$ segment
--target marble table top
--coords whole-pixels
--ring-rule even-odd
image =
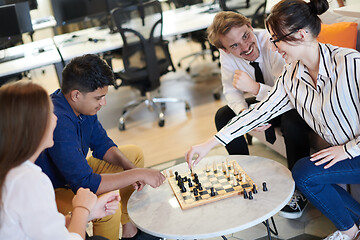
[[[163,238],[182,239],[201,239],[222,236],[243,230],[258,224],[268,219],[274,215],[284,207],[291,198],[293,193],[295,184],[288,169],[279,163],[275,161],[261,157],[253,156],[236,156],[216,156],[206,157],[193,169],[205,169],[207,162],[211,166],[214,161],[219,162],[226,161],[226,157],[230,160],[236,160],[239,164],[250,177],[259,186],[259,192],[253,195],[253,200],[245,199],[240,195],[221,200],[186,210],[182,210],[167,181],[159,187],[154,189],[147,185],[142,191],[133,193],[128,203],[128,212],[131,219],[139,229],[150,234]],[[169,168],[182,174],[189,171],[186,162]],[[262,192],[262,182],[267,182],[268,192]]]

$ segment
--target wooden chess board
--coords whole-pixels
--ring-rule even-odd
[[[168,179],[170,185],[180,205],[183,210],[191,208],[241,194],[243,193],[244,189],[248,192],[253,190],[253,186],[257,187],[252,180],[235,160],[228,162],[214,163],[212,167],[207,167],[205,169],[194,171],[193,176],[190,172],[183,174],[178,174],[181,176],[186,192],[182,192],[182,191],[178,184],[178,181],[173,173],[170,173]],[[194,181],[194,174],[196,173],[201,184],[202,190],[198,190],[198,185]],[[194,196],[194,188],[197,188],[198,194]],[[193,186],[189,188],[189,178],[191,181]],[[211,188],[213,187],[214,196],[211,196]]]

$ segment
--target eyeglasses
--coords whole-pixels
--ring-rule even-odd
[[[279,47],[275,44],[278,42],[284,39],[294,33],[298,31],[299,30],[295,30],[279,38],[274,40],[271,36],[270,39],[269,39],[271,43],[273,43],[276,48],[277,48]]]

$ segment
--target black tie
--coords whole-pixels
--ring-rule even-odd
[[[254,67],[255,71],[255,78],[257,82],[264,84],[264,80],[263,75],[258,62],[250,62],[250,65]],[[266,130],[265,131],[265,137],[267,141],[268,142],[272,144],[276,141],[276,138],[275,131],[273,126],[272,126]]]

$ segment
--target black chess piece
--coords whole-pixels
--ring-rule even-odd
[[[195,181],[194,182],[197,184],[199,184],[199,179],[197,178],[193,180]]]
[[[178,172],[176,170],[175,175],[175,179],[178,180]]]
[[[201,183],[198,183],[197,189],[198,188],[199,190],[203,190]]]
[[[180,188],[181,184],[183,184],[182,178],[180,177],[178,177],[178,185]]]
[[[194,195],[197,196],[198,195],[198,191],[195,187],[193,190]]]
[[[191,180],[189,178],[188,185],[190,187],[194,186],[193,185]]]
[[[266,182],[264,182],[262,183],[263,187],[263,191],[265,191],[263,192],[268,191],[266,184]]]
[[[182,193],[186,192],[186,189],[184,185],[182,185],[181,191]]]
[[[256,188],[256,186],[257,185],[253,184],[253,193],[255,194],[259,193],[258,192]]]
[[[244,198],[245,199],[249,198],[248,197],[248,195],[245,189],[243,190]]]
[[[189,181],[188,180],[188,178],[186,176],[183,178],[183,182]]]
[[[211,186],[210,191],[211,189],[210,196],[215,196],[214,188],[212,187]]]
[[[248,196],[249,200],[252,200],[253,198],[252,192],[250,191],[249,190]]]
[[[198,176],[195,172],[194,177],[194,179],[198,179]]]

